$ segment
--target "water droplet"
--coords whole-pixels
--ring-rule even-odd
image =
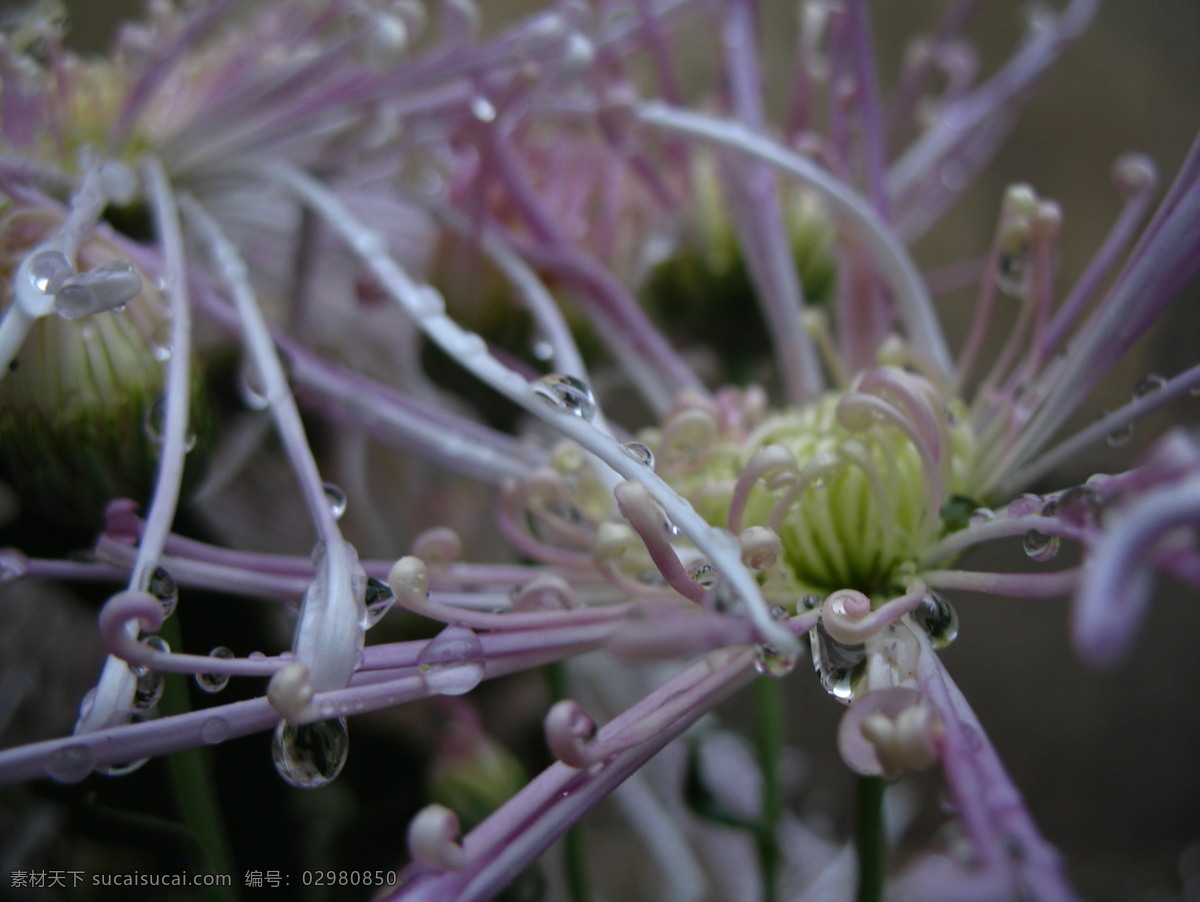
[[[148,757],[129,762],[98,766],[93,770],[97,773],[109,777],[121,777],[132,773],[138,770],[151,760]]]
[[[331,483],[324,483],[323,489],[331,514],[335,520],[340,519],[345,512],[348,502],[344,491],[339,487]]]
[[[1014,251],[1002,253],[998,260],[996,274],[996,283],[1000,290],[1011,297],[1022,297],[1025,292],[1026,275],[1028,266],[1028,247],[1023,245]]]
[[[136,682],[133,703],[135,707],[141,710],[148,710],[154,707],[161,699],[164,689],[164,676],[161,672],[148,668],[140,668],[141,672],[136,675]]]
[[[688,571],[690,578],[701,587],[709,589],[716,585],[719,580],[719,574],[716,568],[708,561],[702,561],[691,566]]]
[[[540,398],[564,410],[589,421],[594,418],[596,411],[596,404],[589,386],[581,380],[571,376],[562,374],[549,374],[540,378],[533,383],[533,391]]]
[[[1162,376],[1158,374],[1147,374],[1139,379],[1134,385],[1132,394],[1135,399],[1143,397],[1160,389],[1166,385],[1167,380]]]
[[[652,469],[654,468],[655,458],[652,450],[643,443],[630,441],[623,444],[622,448],[626,454],[639,463]]]
[[[230,727],[228,722],[222,717],[212,717],[205,721],[201,728],[200,734],[202,741],[208,744],[217,744],[224,741],[228,736],[230,732]]]
[[[393,605],[395,601],[395,596],[390,586],[386,583],[371,576],[367,581],[364,599],[365,611],[362,625],[363,629],[369,629],[378,623]]]
[[[977,508],[971,513],[968,521],[970,526],[978,526],[996,519],[996,515],[994,511],[989,508]]]
[[[1106,441],[1109,447],[1118,448],[1128,445],[1132,439],[1133,429],[1132,423],[1128,423],[1123,426],[1118,427],[1107,434]],[[1098,418],[1101,419],[1109,415],[1110,411],[1102,411]]]
[[[470,109],[473,116],[481,122],[489,123],[495,120],[497,114],[497,110],[490,100],[482,95],[475,95],[470,102]]]
[[[148,592],[158,600],[162,607],[166,617],[171,616],[177,606],[178,596],[178,587],[175,580],[165,568],[158,566],[152,573],[147,588]]]
[[[1023,541],[1023,549],[1026,555],[1034,561],[1043,562],[1053,559],[1059,551],[1061,540],[1059,536],[1046,534],[1036,530],[1030,530],[1025,535]]]
[[[1044,503],[1044,497],[1031,493],[1026,493],[1010,502],[1006,510],[1008,517],[1024,517],[1039,514]]]
[[[865,671],[867,658],[865,644],[847,645],[836,641],[827,633],[822,623],[818,622],[817,626],[809,633],[814,667],[819,675],[823,687],[838,700],[848,704],[853,699],[856,686]]]
[[[30,281],[34,288],[43,293],[52,293],[64,279],[74,273],[74,269],[64,254],[59,251],[48,250],[37,253],[32,259],[28,271]]]
[[[1084,527],[1098,520],[1103,506],[1101,493],[1087,486],[1076,486],[1061,493],[1058,499],[1057,516],[1063,522],[1076,527]]]
[[[91,748],[82,744],[73,744],[57,750],[49,756],[44,764],[46,775],[57,782],[66,783],[76,783],[87,777],[95,767],[95,758]]]
[[[540,339],[535,341],[532,347],[532,355],[537,361],[548,362],[553,358],[554,351],[553,346],[548,340]]]
[[[430,641],[417,657],[417,664],[429,687],[435,693],[445,695],[461,695],[474,689],[480,682],[484,672],[483,649],[478,636],[468,628],[451,624]]]
[[[913,621],[929,635],[934,648],[944,648],[954,641],[958,634],[958,619],[954,607],[938,593],[930,591],[926,593],[921,602],[911,615]]]
[[[802,597],[802,604],[805,609],[812,610],[816,608],[821,602],[820,596],[809,594]]]
[[[246,359],[242,364],[238,375],[237,388],[241,400],[245,407],[254,411],[261,411],[266,409],[271,405],[266,385],[257,367],[251,359]]]
[[[151,340],[152,354],[155,360],[162,362],[169,360],[173,351],[172,338],[172,323],[168,320],[161,322],[154,328]]]
[[[160,445],[164,442],[166,421],[166,396],[164,395],[156,399],[147,410],[143,424],[145,433],[152,443]],[[183,442],[185,452],[191,451],[194,447],[196,442],[195,433],[190,430],[185,430]]]
[[[786,675],[794,669],[798,660],[798,655],[793,653],[783,653],[768,645],[757,645],[754,651],[754,666],[757,673],[762,676],[781,677]]]
[[[226,687],[230,679],[230,674],[221,672],[211,672],[209,673],[196,673],[195,678],[197,686],[203,691],[210,693],[217,693]],[[227,660],[233,659],[236,655],[228,648],[221,645],[210,650],[209,657]]]
[[[348,729],[344,717],[307,724],[293,725],[285,721],[280,722],[275,731],[272,746],[272,753],[276,770],[285,781],[298,788],[309,789],[325,786],[338,776],[346,761],[348,753]]]

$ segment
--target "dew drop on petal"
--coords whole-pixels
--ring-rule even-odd
[[[497,111],[494,105],[489,99],[482,95],[475,95],[470,102],[470,109],[472,114],[477,120],[487,123],[494,121],[497,115]]]
[[[76,783],[86,778],[95,768],[95,755],[87,745],[75,744],[58,749],[47,758],[44,765],[46,776],[60,783]]]
[[[345,512],[348,503],[346,493],[338,486],[331,483],[324,483],[323,490],[332,517],[336,520],[340,519]]]
[[[835,640],[827,633],[822,623],[817,625],[810,633],[810,641],[814,666],[826,691],[839,700],[847,704],[853,700],[856,688],[866,668],[867,657],[865,644],[846,645]]]
[[[1044,501],[1042,496],[1031,493],[1026,493],[1010,502],[1006,509],[1007,517],[1024,517],[1039,514]]]
[[[1165,386],[1167,381],[1162,375],[1152,373],[1142,377],[1135,383],[1132,393],[1135,399],[1141,398],[1158,390]]]
[[[64,254],[59,251],[49,250],[37,253],[31,260],[28,271],[30,282],[36,290],[45,293],[52,293],[63,280],[74,273],[74,269]]]
[[[240,399],[245,407],[253,411],[264,411],[270,406],[270,400],[266,386],[257,367],[252,360],[247,359],[242,364],[238,375],[237,388]]]
[[[1024,296],[1028,263],[1028,246],[1023,246],[1014,252],[1006,252],[1001,254],[997,263],[996,278],[997,287],[1004,293],[1012,297],[1019,297]]]
[[[161,395],[147,408],[143,424],[144,432],[149,440],[154,444],[160,445],[165,441],[166,413],[166,395]],[[194,448],[196,441],[195,433],[186,429],[183,440],[184,451],[188,452]]]
[[[981,507],[976,509],[970,514],[968,522],[970,526],[978,526],[996,519],[996,515],[994,511],[988,508]]]
[[[153,708],[161,699],[164,689],[164,676],[161,672],[148,668],[140,668],[141,672],[136,674],[136,680],[133,704],[138,710],[148,710]]]
[[[211,672],[209,673],[196,673],[195,679],[197,685],[203,692],[218,693],[228,685],[230,678],[229,673],[219,672]],[[236,655],[228,648],[221,645],[210,650],[209,657],[227,660],[233,659]]]
[[[754,651],[754,666],[757,673],[762,676],[781,677],[786,675],[794,669],[798,660],[798,655],[794,653],[783,653],[769,645],[757,645]]]
[[[719,579],[719,574],[716,568],[708,561],[702,561],[688,568],[688,574],[691,579],[700,586],[707,589],[711,588],[716,585]]]
[[[640,442],[631,441],[625,443],[621,446],[623,451],[630,457],[639,463],[649,468],[653,469],[655,462],[655,458],[652,450],[647,446]]]
[[[210,745],[222,742],[229,736],[230,728],[229,722],[220,716],[208,718],[201,727],[200,736],[203,742]]]
[[[347,759],[349,742],[347,724],[344,717],[312,723],[295,725],[281,720],[275,731],[272,744],[273,761],[277,771],[286,782],[297,788],[310,789],[325,786],[339,775]]]
[[[1128,423],[1123,426],[1117,428],[1108,433],[1106,437],[1106,442],[1109,447],[1116,448],[1124,447],[1130,443],[1133,433],[1133,428],[1132,423]],[[1100,420],[1109,415],[1110,411],[1103,411],[1099,416]]]
[[[157,599],[163,609],[164,616],[168,617],[172,615],[177,605],[178,599],[178,587],[176,581],[167,570],[160,566],[152,572],[147,589],[152,596]]]
[[[172,324],[168,319],[155,326],[151,339],[152,354],[155,360],[162,362],[169,360],[173,352],[172,335]]]
[[[543,400],[563,410],[588,421],[592,420],[596,413],[596,404],[590,388],[585,382],[572,376],[561,374],[548,374],[535,381],[532,385],[534,393]]]
[[[395,601],[395,596],[390,586],[386,583],[373,577],[367,578],[364,600],[364,616],[362,624],[363,629],[369,629],[379,622],[393,605]]]
[[[913,621],[928,634],[934,648],[944,648],[954,641],[958,634],[958,619],[954,607],[938,593],[930,591],[926,593],[921,602],[911,615]]]
[[[484,671],[483,649],[479,638],[471,629],[461,626],[449,625],[430,641],[417,657],[418,668],[432,692],[444,695],[461,695],[474,689],[482,679]]]
[[[1060,537],[1046,534],[1036,530],[1030,530],[1025,535],[1023,541],[1023,549],[1025,553],[1032,561],[1044,562],[1053,559],[1058,553],[1061,542]]]
[[[149,762],[149,757],[122,762],[117,762],[101,765],[97,765],[94,769],[96,773],[109,777],[121,777],[135,772]],[[135,712],[130,719],[130,724],[144,723],[147,719],[145,714]]]

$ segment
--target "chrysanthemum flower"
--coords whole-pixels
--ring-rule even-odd
[[[126,774],[150,758],[271,730],[274,769],[295,788],[327,786],[347,767],[352,716],[430,697],[468,695],[483,681],[602,650],[609,668],[661,675],[657,685],[620,684],[581,665],[543,724],[553,764],[500,805],[520,771],[465,707],[450,706],[461,733],[434,780],[453,787],[411,819],[408,866],[385,899],[490,899],[600,801],[621,786],[640,820],[662,827],[654,858],[705,887],[682,805],[638,788],[639,770],[731,695],[757,678],[764,722],[757,764],[738,748],[697,738],[683,778],[693,809],[745,829],[755,842],[762,898],[880,898],[884,879],[881,784],[939,765],[961,839],[896,868],[889,891],[896,899],[1074,899],[1059,856],[1040,834],[978,719],[937,655],[957,635],[956,593],[1072,599],[1073,642],[1086,661],[1109,666],[1127,653],[1159,572],[1199,586],[1200,447],[1188,432],[1170,432],[1124,472],[1032,495],[1056,466],[1200,386],[1200,366],[1142,380],[1131,402],[1077,432],[1072,418],[1115,362],[1157,320],[1200,264],[1200,144],[1157,204],[1155,166],[1137,154],[1117,160],[1112,178],[1125,204],[1108,237],[1068,291],[1057,285],[1062,210],[1027,184],[1011,185],[999,205],[991,248],[967,270],[978,291],[966,336],[953,348],[910,248],[985,167],[1035,81],[1092,18],[1091,0],[1039,15],[1010,59],[980,81],[962,31],[972,3],[955,3],[884,99],[863,0],[806,3],[786,120],[768,116],[753,3],[560,3],[485,37],[469,0],[444,0],[434,13],[415,1],[213,2],[182,10],[154,3],[146,23],[125,26],[109,59],[80,59],[62,47],[59,19],[43,10],[20,20],[0,48],[2,265],[11,281],[0,329],[0,362],[9,471],[28,505],[78,478],[83,496],[113,496],[92,557],[83,561],[2,553],[5,576],[124,583],[103,605],[97,627],[110,655],[70,735],[0,751],[0,782]],[[847,707],[832,745],[864,780],[857,847],[836,856],[784,810],[778,731],[778,681],[810,658],[822,687]],[[386,475],[365,469],[365,438],[430,460],[458,477],[496,488],[495,529],[511,556],[491,563],[454,528],[415,529],[438,513],[385,510]],[[160,633],[197,588],[284,604],[293,621],[291,646],[270,654],[171,649]],[[217,410],[213,471],[197,505],[224,544],[173,531],[200,408]],[[277,554],[246,542],[211,485],[229,482],[272,531],[316,541],[310,554]],[[259,689],[246,700],[157,716],[164,673],[187,673],[212,694],[236,678]],[[340,517],[359,504],[416,538],[384,560],[361,560]],[[86,465],[93,433],[157,465],[152,490]],[[715,32],[715,88],[679,84],[675,40]],[[199,370],[227,359],[258,427],[234,429],[220,380]],[[984,572],[963,564],[965,552],[1004,539],[1022,544],[1025,564]],[[434,626],[416,640],[370,643],[368,633],[399,608]],[[318,420],[332,426],[358,492],[332,484]],[[289,503],[234,474],[250,462],[290,474]],[[1004,302],[1019,312],[1001,335],[995,310]],[[747,802],[741,778],[762,786]]]

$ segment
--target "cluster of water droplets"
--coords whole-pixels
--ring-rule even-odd
[[[120,310],[141,291],[141,280],[128,260],[111,261],[84,272],[78,272],[61,251],[48,249],[36,253],[30,260],[28,268],[29,281],[33,289],[43,295],[53,297],[53,311],[63,319],[72,320],[107,311]]]

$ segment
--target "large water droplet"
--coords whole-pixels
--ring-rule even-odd
[[[1051,560],[1056,556],[1060,548],[1061,540],[1059,536],[1046,534],[1036,530],[1030,530],[1025,535],[1023,541],[1023,549],[1026,555],[1032,560],[1042,562]]]
[[[217,672],[197,673],[194,678],[199,689],[208,693],[218,693],[228,685],[230,678],[229,673]],[[236,655],[228,648],[221,645],[210,650],[209,657],[225,660],[233,659]]]
[[[810,641],[814,666],[826,691],[845,704],[852,701],[856,687],[865,671],[867,658],[865,644],[846,645],[835,640],[827,633],[822,623],[817,625],[810,633]]]
[[[178,596],[178,587],[176,581],[167,570],[160,566],[152,572],[147,588],[150,594],[159,601],[163,609],[165,618],[171,616],[177,606]]]
[[[295,787],[305,789],[318,788],[328,784],[341,772],[348,755],[348,729],[344,717],[307,724],[293,725],[285,721],[280,722],[275,731],[272,746],[273,759],[277,771],[283,779]]]
[[[539,397],[557,407],[589,421],[594,418],[596,411],[596,404],[590,388],[585,382],[572,376],[561,374],[548,374],[533,382],[533,391]]]
[[[1135,383],[1132,393],[1135,399],[1140,398],[1160,389],[1166,385],[1167,380],[1161,375],[1152,373],[1142,377]]]
[[[762,676],[781,677],[786,675],[794,669],[798,660],[798,655],[794,653],[784,653],[769,645],[757,645],[754,651],[754,666],[757,673]]]
[[[57,750],[48,757],[44,766],[46,775],[57,782],[66,783],[76,783],[87,777],[95,767],[95,755],[88,746],[81,744],[73,744]]]
[[[393,605],[395,601],[395,596],[390,586],[386,583],[373,577],[367,579],[364,599],[365,609],[362,625],[363,629],[369,629],[379,622]]]
[[[622,445],[623,452],[639,463],[652,469],[654,468],[655,458],[652,450],[647,446],[640,442],[627,442]]]
[[[348,503],[346,493],[338,486],[331,483],[324,483],[323,489],[331,514],[335,520],[340,519],[345,512]]]
[[[417,657],[417,664],[428,685],[433,692],[444,695],[461,695],[474,689],[482,679],[484,668],[482,645],[477,635],[468,628],[451,624],[429,642]]]
[[[200,735],[203,742],[207,744],[217,744],[224,741],[229,735],[230,731],[230,724],[222,717],[212,717],[205,721],[201,728]]]
[[[938,593],[930,591],[926,593],[921,602],[911,615],[913,621],[928,634],[934,648],[944,648],[956,640],[958,633],[958,619],[954,607]]]

